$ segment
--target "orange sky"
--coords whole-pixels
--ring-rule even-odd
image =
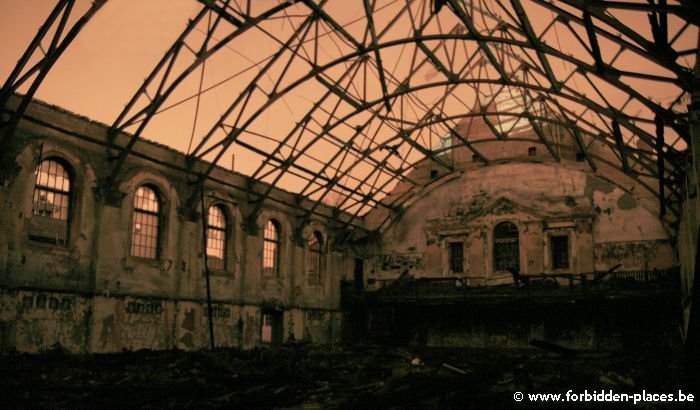
[[[202,6],[195,0],[109,0],[82,31],[53,68],[36,94],[37,98],[110,125],[167,49]],[[7,39],[0,48],[0,82],[5,79],[55,4],[54,0],[0,0],[0,38]],[[208,86],[270,56],[280,47],[258,30],[252,30],[208,61],[203,85]],[[268,108],[252,126],[251,130],[276,138],[286,133],[306,112],[323,89],[314,81],[309,81]],[[183,151],[187,150],[194,119],[194,100],[190,100],[178,109],[159,114],[143,135]],[[195,134],[200,138],[255,74],[254,69],[210,92],[202,101],[200,120]],[[331,0],[326,10],[345,25],[360,18],[346,29],[361,39],[365,26],[361,2]],[[558,42],[566,52],[575,53],[582,50],[570,33],[560,26],[556,38],[551,30],[544,40],[556,47]],[[626,52],[617,62],[626,64],[633,69],[647,70],[657,74],[668,75],[667,70],[646,63],[641,57]],[[615,16],[630,25],[636,25],[640,34],[650,39],[648,22],[644,13],[618,12]],[[661,102],[678,90],[656,88],[641,81],[627,79],[632,86]],[[552,14],[544,9],[535,10],[529,2],[524,2],[536,32],[543,30],[551,22]],[[382,49],[386,67],[397,62],[392,71],[400,82],[405,63],[400,58],[401,47]],[[172,102],[191,96],[197,91],[198,70],[173,94]],[[280,18],[267,22],[265,28],[285,39],[290,30],[290,20]],[[678,44],[680,48],[697,47],[697,29],[688,31]],[[404,39],[411,30],[409,24],[401,24],[383,39]],[[376,24],[380,26],[393,17],[394,11],[390,8],[375,12]],[[259,82],[260,87],[270,89],[276,81],[275,74],[280,72],[279,67]],[[456,20],[447,9],[440,13],[445,33]],[[616,49],[608,40],[600,40],[604,59],[609,59]],[[553,58],[553,69],[563,77],[573,68]],[[247,164],[237,156],[236,167],[245,173],[254,171],[258,163]],[[80,16],[89,8],[90,0],[78,0],[74,16]],[[323,58],[332,59],[334,50],[327,36]],[[269,151],[273,150],[276,142],[259,139],[255,143]],[[309,70],[302,64],[291,68],[294,77],[299,77]],[[609,98],[624,101],[625,96],[610,88],[607,92]],[[275,0],[260,0],[252,3],[263,8],[279,3]],[[341,65],[328,72],[330,77],[341,75],[348,65]],[[416,76],[417,83],[429,81],[430,72],[425,71]],[[439,95],[439,90],[421,92],[427,101]],[[673,17],[669,22],[672,36],[681,22]],[[324,155],[323,150],[334,148],[319,143],[315,155]],[[289,13],[309,13],[303,5]],[[475,44],[471,44],[464,58],[475,51]],[[227,154],[220,165],[227,166],[231,159]],[[585,30],[574,25],[579,34],[585,38]],[[463,90],[461,95],[470,94],[473,101],[474,91]],[[452,111],[465,110],[453,102]],[[585,79],[579,78],[576,84],[585,87]],[[375,95],[380,91],[375,87],[369,91]],[[628,109],[636,111],[639,107],[631,105]],[[590,89],[586,94],[595,99]],[[378,2],[399,5],[406,3]],[[324,113],[318,113],[321,122]]]
[[[167,48],[182,30],[188,19],[200,8],[199,4],[191,0],[146,1],[136,0],[113,0],[108,2],[93,18],[78,36],[55,65],[39,89],[36,97],[90,117],[101,122],[111,123],[124,105]],[[55,4],[53,0],[0,0],[0,38],[6,39],[0,49],[0,79],[5,79]],[[80,16],[90,6],[90,1],[78,0],[73,15]]]

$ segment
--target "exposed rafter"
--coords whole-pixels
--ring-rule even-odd
[[[188,152],[191,174],[199,179],[192,186],[189,204],[194,206],[205,182],[232,151],[250,157],[247,218],[252,221],[280,187],[295,193],[289,205],[298,210],[300,224],[305,224],[323,203],[336,207],[336,229],[351,228],[373,209],[382,215],[375,227],[384,225],[430,183],[418,173],[423,163],[448,173],[459,169],[459,157],[473,156],[480,167],[493,164],[487,145],[529,142],[543,145],[552,161],[564,161],[578,151],[593,173],[615,169],[659,198],[661,212],[671,224],[678,215],[685,162],[681,154],[688,146],[687,98],[693,89],[692,65],[698,49],[698,4],[684,1],[522,0],[357,0],[352,14],[345,1],[305,0],[263,3],[235,0],[200,0],[203,6],[169,48],[110,127],[112,173],[104,182],[108,187],[118,181],[140,137],[146,136],[160,113],[178,105],[183,94],[199,100],[222,83],[227,85],[223,109],[190,127],[193,149]],[[207,88],[201,85],[214,71],[246,75],[231,75]],[[32,67],[27,74],[13,74],[10,83],[27,78],[39,68]],[[14,92],[17,86],[6,85],[1,96]],[[479,133],[463,124],[478,123]],[[228,58],[227,50],[236,52],[236,58]],[[255,54],[248,62],[238,57]],[[249,49],[261,41],[266,46]],[[200,86],[188,93],[193,82]]]
[[[54,8],[31,42],[0,90],[0,108],[5,109],[10,97],[19,90],[26,83],[31,82],[19,104],[12,112],[8,121],[0,124],[0,149],[8,143],[32,99],[42,82],[56,62],[82,29],[108,0],[95,0],[92,5],[83,15],[70,25],[69,20],[73,12],[75,0],[59,0]],[[44,41],[50,37],[48,47],[44,48]],[[38,60],[28,67],[29,62],[39,59]],[[39,56],[40,51],[44,56]]]

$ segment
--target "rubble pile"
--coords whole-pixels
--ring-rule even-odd
[[[430,409],[509,408],[514,405],[513,394],[518,391],[526,393],[564,393],[569,390],[612,389],[620,393],[625,392],[677,390],[678,352],[614,353],[582,352],[560,354],[550,349],[511,350],[501,349],[425,349],[414,351],[408,349],[373,346],[358,346],[350,348],[328,347],[295,344],[272,349],[198,351],[143,351],[96,355],[69,355],[59,349],[40,355],[13,354],[0,357],[0,402],[4,409],[18,408],[130,408],[153,409],[182,408],[326,409],[377,408],[426,408]]]

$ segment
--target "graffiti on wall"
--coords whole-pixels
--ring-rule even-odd
[[[212,306],[212,317],[225,318],[231,317],[231,309],[223,306],[221,305],[216,305]],[[204,311],[204,316],[208,316],[209,314],[209,308],[205,306]]]
[[[323,311],[308,311],[307,314],[307,320],[312,321],[323,321],[325,318],[325,312]]]
[[[24,310],[37,309],[62,310],[66,311],[71,310],[74,304],[74,298],[70,297],[62,297],[48,296],[44,294],[37,294],[36,296],[26,295],[22,298],[21,306]]]
[[[425,266],[425,253],[394,253],[379,255],[377,257],[382,271],[405,270],[423,270]]]
[[[129,345],[131,349],[150,348],[155,347],[160,345],[164,347],[165,343],[164,344],[165,339],[161,333],[159,323],[148,321],[137,321],[124,328],[125,339]]]
[[[159,315],[163,313],[164,309],[160,302],[128,302],[126,306],[126,312],[130,314]]]

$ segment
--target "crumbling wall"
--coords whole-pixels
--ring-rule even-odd
[[[44,352],[58,347],[74,353],[100,353],[147,349],[156,350],[172,349],[193,350],[210,347],[208,308],[206,302],[127,296],[82,295],[31,290],[0,290],[0,351]],[[260,345],[261,311],[259,307],[214,303],[212,309],[215,343],[216,347],[231,347],[248,349]],[[340,343],[340,315],[339,311],[290,309],[284,311],[283,341],[293,340],[324,344]]]
[[[104,352],[145,349],[197,349],[209,346],[206,281],[200,204],[187,202],[193,194],[184,154],[140,139],[113,185],[104,184],[112,169],[114,152],[107,151],[107,127],[37,102],[31,104],[13,139],[17,152],[17,174],[0,186],[0,290],[1,294],[0,347],[32,352],[44,350],[57,343],[74,352]],[[216,167],[205,187],[205,209],[214,204],[225,210],[228,223],[224,267],[209,269],[216,345],[251,348],[261,343],[262,311],[271,307],[285,313],[285,317],[302,316],[291,325],[297,341],[311,335],[314,343],[331,343],[340,331],[333,318],[340,305],[340,280],[353,271],[344,250],[334,248],[333,238],[326,226],[332,211],[321,205],[310,221],[300,218],[296,209],[283,203],[293,203],[291,194],[273,188],[270,195],[274,200],[261,204],[255,226],[250,225],[252,210],[258,206],[240,187],[248,186],[248,181],[240,175]],[[66,163],[71,173],[71,200],[67,243],[43,243],[29,238],[28,231],[33,215],[34,171],[40,160],[55,157]],[[157,190],[160,204],[158,256],[152,259],[131,256],[132,221],[135,190],[145,183]],[[262,228],[269,218],[275,218],[281,225],[280,275],[265,275],[262,271]],[[324,239],[322,279],[311,287],[304,266],[307,242],[297,234],[305,229],[321,232]],[[323,321],[304,319],[308,311],[323,313]],[[125,144],[129,136],[117,135],[118,144]],[[267,188],[258,183],[260,192]]]
[[[74,289],[86,290],[90,287],[93,246],[92,238],[94,233],[95,205],[89,186],[97,181],[94,169],[85,150],[78,146],[65,145],[59,140],[54,140],[20,132],[16,138],[25,137],[24,143],[17,158],[18,171],[14,178],[0,188],[1,209],[0,222],[4,258],[1,266],[4,284],[14,284],[26,286],[40,286],[50,289]],[[62,160],[75,168],[72,190],[76,195],[70,206],[82,217],[70,219],[68,224],[69,246],[56,246],[28,239],[28,232],[32,222],[32,200],[35,182],[34,169],[39,158],[51,158],[60,154]]]
[[[37,353],[43,352],[58,346],[63,346],[71,351],[78,353],[87,352],[88,332],[91,320],[91,299],[80,295],[54,292],[42,292],[8,289],[0,289],[0,325],[2,345],[4,351],[15,350]]]
[[[569,236],[570,266],[566,273],[582,273],[606,270],[620,263],[620,270],[662,269],[676,266],[678,262],[668,230],[653,209],[647,207],[653,198],[640,186],[636,186],[632,180],[623,176],[619,185],[602,176],[583,169],[579,163],[508,162],[462,170],[426,192],[402,212],[383,233],[381,243],[370,262],[370,271],[378,282],[395,279],[403,274],[418,277],[449,277],[447,243],[457,240],[465,244],[465,276],[470,277],[472,284],[498,283],[500,277],[507,281],[509,273],[493,271],[493,229],[501,220],[516,223],[519,231],[520,271],[527,274],[556,273],[552,266],[550,236],[565,234]],[[409,258],[418,258],[428,263],[409,262]]]
[[[679,264],[676,251],[668,240],[649,240],[647,241],[638,241],[597,243],[594,248],[595,264],[597,270],[603,270],[620,262],[625,270],[642,270],[665,269]]]

